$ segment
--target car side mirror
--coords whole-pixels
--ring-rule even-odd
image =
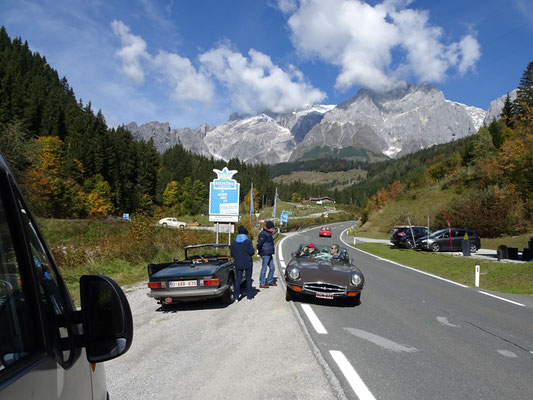
[[[133,321],[130,307],[127,298],[118,284],[109,277],[98,275],[85,275],[80,278],[81,309],[84,341],[88,362],[97,363],[113,359],[127,352],[131,345],[133,337]]]

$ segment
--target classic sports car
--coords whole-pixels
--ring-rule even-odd
[[[300,294],[310,295],[317,298],[328,299],[344,298],[355,304],[359,304],[362,290],[365,283],[363,274],[348,258],[347,250],[335,244],[329,245],[307,245],[301,244],[297,252],[293,256],[285,271],[285,280],[287,285],[286,300],[290,301]]]
[[[332,233],[331,228],[329,227],[322,227],[319,232],[319,237],[331,237]]]
[[[226,244],[200,244],[185,247],[185,259],[181,261],[177,259],[170,263],[154,264],[148,264],[148,273],[149,279],[148,286],[151,290],[149,295],[162,304],[168,304],[209,298],[220,297],[223,303],[228,304],[233,303],[233,298],[235,279],[234,259],[230,256],[230,247]]]
[[[170,227],[185,228],[187,224],[188,223],[180,221],[173,217],[168,217],[162,219],[158,221],[158,225],[161,225],[165,227],[170,226]]]

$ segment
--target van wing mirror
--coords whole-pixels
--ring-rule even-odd
[[[133,337],[133,321],[130,307],[127,298],[118,284],[109,277],[98,275],[85,275],[80,278],[81,309],[84,340],[88,362],[97,363],[113,359],[127,352],[131,345]]]

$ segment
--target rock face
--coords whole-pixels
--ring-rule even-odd
[[[495,100],[490,103],[488,111],[483,121],[483,125],[487,126],[495,119],[499,119],[504,105],[507,94],[506,94],[501,97]],[[509,93],[510,101],[513,102],[517,98],[517,94],[518,88]]]
[[[485,110],[446,100],[441,91],[429,85],[409,85],[403,88],[381,93],[362,88],[357,95],[338,105],[317,105],[287,114],[264,113],[257,116],[243,116],[233,113],[227,122],[218,126],[202,125],[195,129],[171,129],[168,123],[153,122],[139,126],[133,122],[125,126],[136,138],[146,140],[153,139],[157,149],[161,152],[177,144],[197,153],[226,160],[236,158],[249,163],[274,163],[297,160],[314,149],[328,147],[333,150],[352,148],[362,148],[393,158],[441,143],[447,142],[476,133],[480,127],[488,118]]]
[[[137,140],[142,140],[146,141],[153,139],[156,149],[161,153],[178,144],[180,144],[185,148],[199,154],[207,156],[212,156],[203,140],[207,133],[217,127],[204,124],[195,129],[186,128],[182,129],[171,129],[169,123],[151,122],[138,126],[134,121],[125,126]]]
[[[336,148],[348,146],[361,147],[393,158],[441,143],[447,142],[476,133],[486,111],[446,100],[442,92],[429,85],[410,85],[403,89],[398,89],[384,93],[378,93],[365,89],[360,90],[358,94],[327,113],[319,124],[313,127],[291,155],[291,161],[301,157],[310,149],[317,146],[328,146]]]

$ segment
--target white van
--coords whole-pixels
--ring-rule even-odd
[[[35,221],[31,215],[4,160],[0,154],[0,398],[13,400],[26,399],[91,399],[108,400],[103,362],[124,354],[131,346],[133,335],[132,314],[127,300],[121,288],[112,280],[106,276],[87,275],[80,278],[81,310],[76,308]]]

